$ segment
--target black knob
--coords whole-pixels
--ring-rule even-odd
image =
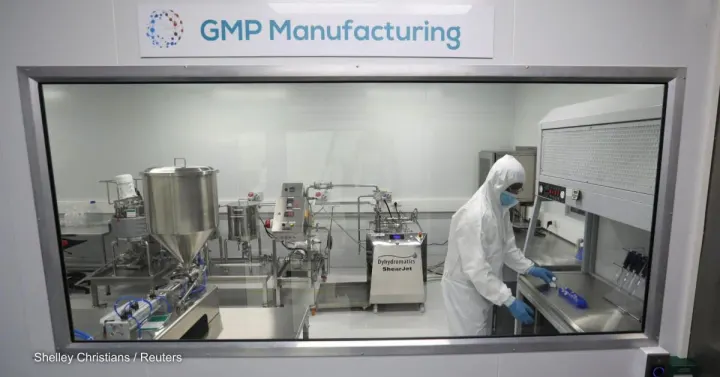
[[[660,377],[664,376],[665,371],[664,367],[655,367],[652,372],[653,377]]]

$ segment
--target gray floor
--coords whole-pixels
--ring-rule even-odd
[[[375,314],[372,310],[322,310],[310,319],[310,339],[352,338],[394,338],[437,337],[448,336],[448,332],[444,310],[442,293],[439,280],[434,280],[429,276],[430,280],[427,284],[427,296],[424,313],[420,312],[417,305],[390,305],[380,306],[379,312]],[[360,281],[364,278],[364,269],[333,269],[328,277],[328,282],[337,282]]]

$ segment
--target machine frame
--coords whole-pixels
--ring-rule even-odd
[[[186,357],[251,357],[451,354],[565,351],[638,348],[657,345],[665,284],[684,96],[686,69],[669,67],[591,67],[406,65],[285,65],[272,66],[192,66],[18,67],[19,90],[24,121],[39,237],[47,289],[53,335],[56,349],[64,353],[97,352],[133,353],[140,352],[181,354]],[[41,84],[138,83],[194,83],[348,82],[565,83],[664,84],[666,89],[663,113],[663,136],[660,166],[657,182],[651,253],[652,269],[648,289],[644,332],[510,338],[437,338],[308,341],[288,340],[259,341],[155,342],[73,342],[69,303],[63,273],[64,264],[59,244],[60,234],[43,104]]]

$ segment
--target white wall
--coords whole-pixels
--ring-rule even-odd
[[[122,173],[138,174],[149,166],[172,165],[174,157],[185,157],[190,165],[207,165],[219,169],[218,189],[221,202],[232,202],[252,191],[263,191],[267,201],[275,200],[283,182],[370,183],[392,191],[395,199],[407,210],[417,207],[424,212],[453,212],[475,192],[478,180],[477,153],[482,149],[505,148],[512,144],[514,88],[503,84],[403,84],[353,83],[349,84],[230,84],[82,85],[55,85],[44,88],[49,135],[58,201],[106,201],[106,186],[97,182]],[[358,195],[370,193],[370,189],[337,189],[330,193],[331,201],[355,200]]]
[[[407,59],[163,59],[141,60],[137,52],[135,1],[114,2],[110,0],[14,0],[0,4],[0,70],[0,190],[0,205],[9,216],[0,217],[0,237],[4,262],[8,266],[0,277],[3,286],[14,288],[0,290],[0,301],[13,304],[3,306],[3,319],[7,324],[0,331],[3,342],[0,354],[3,375],[16,376],[99,374],[111,376],[170,374],[181,376],[239,370],[248,375],[281,375],[290,370],[300,376],[317,375],[318,371],[341,371],[349,376],[384,373],[402,364],[406,373],[419,376],[471,374],[481,376],[513,376],[532,373],[536,375],[573,376],[581,369],[586,376],[636,376],[642,361],[637,352],[613,351],[595,352],[444,356],[428,357],[257,359],[191,359],[177,365],[33,365],[30,354],[38,350],[52,351],[53,347],[28,164],[17,88],[16,65],[242,64],[296,64],[339,63],[361,65],[374,61],[390,64],[409,64]],[[677,190],[680,194],[675,203],[668,274],[680,283],[667,286],[665,294],[666,305],[660,341],[669,350],[682,356],[686,353],[697,263],[700,247],[714,126],[717,59],[716,43],[717,7],[714,1],[634,0],[609,0],[601,2],[590,0],[472,0],[471,4],[494,4],[496,8],[495,59],[482,61],[429,59],[414,63],[454,65],[481,64],[553,65],[684,66],[688,68]]]
[[[622,85],[546,84],[536,85],[518,85],[516,91],[514,140],[515,146],[535,146],[539,148],[540,138],[540,122],[547,114],[551,110],[558,107],[610,96],[626,93],[630,91],[646,89],[647,85]],[[548,230],[573,243],[580,238],[584,238],[584,220],[579,216],[566,216],[565,206],[559,203],[549,202],[542,204],[540,218],[544,228],[549,221],[553,221]]]

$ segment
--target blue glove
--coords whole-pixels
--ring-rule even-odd
[[[516,299],[507,307],[513,316],[523,324],[528,325],[534,323],[534,311],[527,305],[521,300]]]
[[[544,268],[533,266],[528,270],[527,274],[538,278],[542,280],[546,283],[551,283],[555,277],[555,275],[550,271]]]

